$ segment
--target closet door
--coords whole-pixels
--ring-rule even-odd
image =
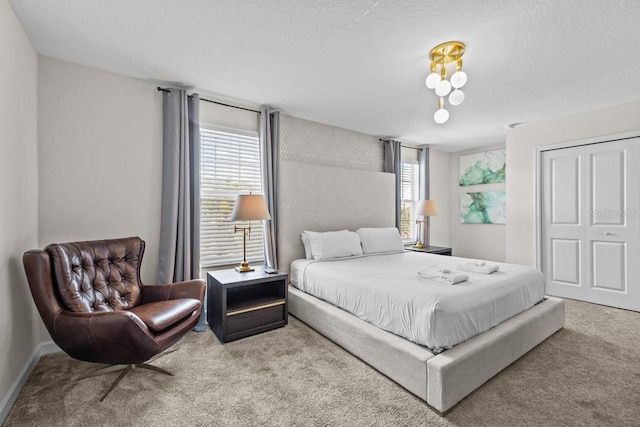
[[[590,277],[585,300],[597,303],[640,311],[640,220],[639,215],[640,203],[640,138],[585,146],[587,162],[586,174],[588,180],[586,201],[589,215],[586,221],[586,243],[585,248],[589,261],[586,271]]]
[[[541,191],[542,237],[542,268],[546,281],[546,294],[640,311],[640,138],[623,140],[542,152],[542,187]]]
[[[586,193],[584,179],[585,151],[584,147],[575,147],[566,149],[542,152],[542,228],[543,232],[542,239],[542,269],[545,277],[547,294],[558,296],[584,300],[589,279],[584,273],[584,266],[587,262],[587,255],[583,249],[586,235],[584,224],[585,199]]]

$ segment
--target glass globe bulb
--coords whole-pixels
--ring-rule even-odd
[[[440,75],[434,72],[433,72],[427,76],[426,80],[426,84],[427,88],[431,89],[435,89],[435,88],[437,84],[440,80],[441,79]]]
[[[449,118],[449,113],[446,109],[442,108],[440,108],[435,112],[434,117],[434,121],[438,124],[442,124],[446,122]]]
[[[451,90],[451,83],[445,79],[439,81],[435,88],[435,92],[439,97],[443,97],[448,95]]]
[[[454,89],[449,96],[449,103],[454,106],[459,105],[464,101],[465,96],[463,91],[458,89]]]
[[[460,88],[464,86],[466,84],[467,80],[467,76],[465,72],[463,71],[457,71],[452,75],[451,80],[451,85],[455,88]]]

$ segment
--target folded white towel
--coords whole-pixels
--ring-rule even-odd
[[[439,273],[451,273],[451,270],[446,268],[434,265],[431,265],[419,271],[418,274],[431,274],[433,275]]]
[[[477,261],[471,260],[457,266],[459,269],[467,271],[476,272],[487,274],[493,273],[499,270],[499,266],[497,264],[487,263],[484,261]]]
[[[419,271],[418,274],[421,277],[439,282],[454,285],[468,280],[468,275],[464,274],[455,274],[447,269],[443,269],[444,271],[439,272],[430,267]]]

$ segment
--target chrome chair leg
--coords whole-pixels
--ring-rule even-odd
[[[133,367],[133,365],[128,365],[111,385],[109,388],[100,399],[101,403],[117,385],[122,379],[127,374],[132,371]]]
[[[116,372],[123,370],[125,370],[131,365],[110,365],[110,366],[103,368],[100,369],[92,373],[78,379],[79,380],[80,380],[100,375]]]
[[[174,374],[162,368],[148,364],[150,363],[143,362],[143,363],[124,365],[112,365],[98,370],[92,373],[78,379],[79,380],[110,373],[122,371],[120,374],[100,399],[101,403],[125,376],[135,368],[145,369],[161,373],[170,376],[174,376]],[[152,362],[178,350],[176,349],[171,349],[157,355],[147,362]]]
[[[174,376],[174,374],[162,368],[144,363],[140,363],[142,364],[136,364],[135,367],[154,371],[162,373],[167,375]]]

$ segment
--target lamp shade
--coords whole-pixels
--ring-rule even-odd
[[[263,196],[261,195],[256,195],[250,194],[248,195],[238,195],[230,219],[232,221],[270,220],[271,218]]]
[[[422,199],[424,200],[419,200],[416,210],[416,216],[430,216],[437,215],[437,208],[435,200],[426,200]]]

